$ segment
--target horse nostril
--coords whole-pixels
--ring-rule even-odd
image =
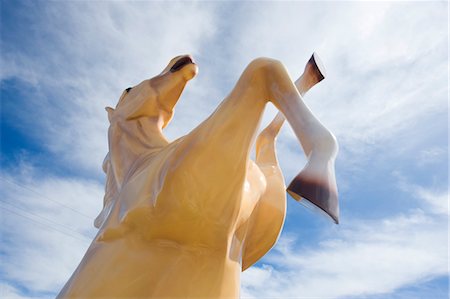
[[[174,72],[179,70],[185,66],[185,65],[190,64],[194,64],[194,62],[190,56],[185,56],[180,59],[171,67],[170,72]]]
[[[130,87],[126,89],[127,94],[132,88],[133,87]]]

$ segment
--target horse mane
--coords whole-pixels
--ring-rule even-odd
[[[105,190],[105,194],[103,200],[103,209],[94,221],[94,226],[99,229],[103,224],[107,218],[112,208],[114,202],[114,198],[118,190],[115,176],[112,167],[111,156],[109,151],[105,157],[102,166],[103,171],[106,175]],[[112,115],[115,110],[110,107],[105,107],[108,114],[108,119],[111,124],[112,119]],[[129,90],[129,89],[123,91],[116,106],[116,108],[122,103],[125,96]]]
[[[111,210],[115,200],[115,195],[116,197],[118,191],[115,177],[112,169],[112,165],[110,155],[110,153],[108,152],[103,162],[102,168],[106,175],[105,190],[105,194],[103,200],[103,208],[99,215],[98,215],[94,221],[94,225],[96,228],[100,228],[107,218]]]
[[[100,228],[108,218],[116,200],[123,179],[115,171],[120,160],[121,150],[117,147],[120,139],[122,143],[128,141],[132,142],[140,148],[150,150],[165,145],[164,141],[168,142],[162,134],[157,136],[147,133],[146,128],[148,124],[144,120],[139,118],[124,121],[123,116],[115,117],[116,111],[124,102],[124,98],[129,91],[125,90],[120,97],[115,109],[110,107],[106,107],[110,124],[108,136],[109,140],[109,151],[104,159],[102,167],[105,174],[106,174],[105,191],[103,202],[103,209],[94,221],[94,226]]]

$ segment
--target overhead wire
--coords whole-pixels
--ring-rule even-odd
[[[61,233],[72,237],[85,242],[90,242],[91,238],[84,235],[66,225],[56,222],[41,215],[39,215],[31,211],[25,209],[13,203],[0,200],[0,208],[8,212],[27,219],[34,222],[46,227],[50,228]],[[16,182],[0,177],[1,180],[3,181],[21,188],[33,193],[41,197],[42,198],[57,204],[78,214],[92,221],[93,218],[75,209],[56,200],[54,200],[26,186],[20,184]],[[7,206],[4,205],[9,205],[9,209]]]
[[[95,220],[90,216],[85,214],[79,211],[74,208],[60,202],[56,200],[50,198],[26,186],[20,184],[16,182],[8,180],[3,177],[0,177],[0,179],[8,183],[19,187],[34,193],[42,198],[47,199],[45,200],[51,201],[61,206],[71,210],[76,213],[91,220]]]
[[[66,225],[59,223],[47,218],[30,211],[26,210],[23,208],[14,204],[0,200],[1,205],[2,204],[5,204],[15,208],[16,209],[20,210],[33,216],[44,220],[55,225],[62,227],[65,229],[76,233],[82,235],[78,232],[74,230],[70,227]],[[87,237],[83,235],[84,237],[88,238]]]
[[[77,234],[74,234],[70,232],[59,229],[58,227],[47,224],[32,218],[26,215],[20,213],[3,205],[0,205],[0,208],[8,212],[27,219],[40,225],[54,230],[63,234],[74,238],[80,240],[84,242],[88,242],[88,244],[90,240],[84,235],[72,230],[70,230],[74,232]],[[46,221],[50,221],[43,217],[39,217],[35,215],[32,216],[34,216],[42,219],[46,219]]]

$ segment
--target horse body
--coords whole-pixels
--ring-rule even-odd
[[[99,232],[77,269],[57,298],[92,298],[96,297],[161,298],[199,297],[210,298],[239,298],[240,273],[261,258],[275,243],[283,225],[286,208],[285,183],[275,155],[275,138],[284,120],[280,116],[258,137],[256,162],[250,160],[250,153],[266,103],[272,101],[288,118],[300,130],[308,129],[308,125],[298,123],[298,116],[289,116],[289,109],[298,107],[295,101],[310,88],[305,82],[294,85],[279,62],[269,59],[257,59],[247,67],[234,89],[212,115],[190,133],[169,144],[160,131],[171,119],[174,106],[185,85],[198,71],[190,56],[176,57],[160,75],[144,82],[123,94],[116,109],[108,108],[111,125],[109,132],[110,149],[104,168],[107,174],[105,207],[96,222]],[[312,148],[312,143],[303,138]]]
[[[166,159],[167,152],[176,153],[175,144],[164,150],[149,161],[148,166],[136,173],[122,189],[116,205],[111,211],[108,226],[89,249],[70,287],[63,297],[98,297],[157,298],[188,297],[231,298],[238,298],[244,233],[248,225],[248,221],[266,183],[264,176],[255,163],[250,160],[247,165],[241,163],[230,168],[231,178],[217,177],[217,184],[209,187],[197,179],[207,173],[214,175],[207,165],[196,167],[203,173],[187,172],[197,161],[181,162],[175,166]],[[164,177],[158,177],[165,166],[169,168]],[[151,198],[151,193],[160,188],[157,198]],[[241,232],[241,236],[236,235],[236,231]],[[225,180],[227,184],[219,184]],[[165,181],[162,185],[159,180]]]

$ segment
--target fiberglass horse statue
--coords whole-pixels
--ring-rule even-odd
[[[240,273],[260,259],[275,244],[284,222],[286,208],[286,189],[275,151],[275,139],[285,119],[290,123],[308,158],[308,163],[287,189],[296,200],[311,202],[338,222],[337,190],[334,172],[334,162],[337,152],[337,143],[334,137],[314,116],[302,100],[302,96],[313,86],[324,78],[324,70],[314,53],[300,78],[293,83],[281,62],[272,59],[259,58],[251,62],[244,71],[233,90],[211,116],[188,134],[172,142],[167,141],[161,132],[172,118],[174,107],[188,81],[196,75],[198,68],[191,56],[180,56],[173,59],[161,74],[124,91],[115,109],[107,108],[109,122],[109,152],[105,159],[103,168],[107,175],[104,208],[94,223],[99,231],[77,269],[59,294],[58,298],[239,298]],[[265,106],[270,100],[280,112],[256,140],[256,162],[250,161],[250,153]]]

